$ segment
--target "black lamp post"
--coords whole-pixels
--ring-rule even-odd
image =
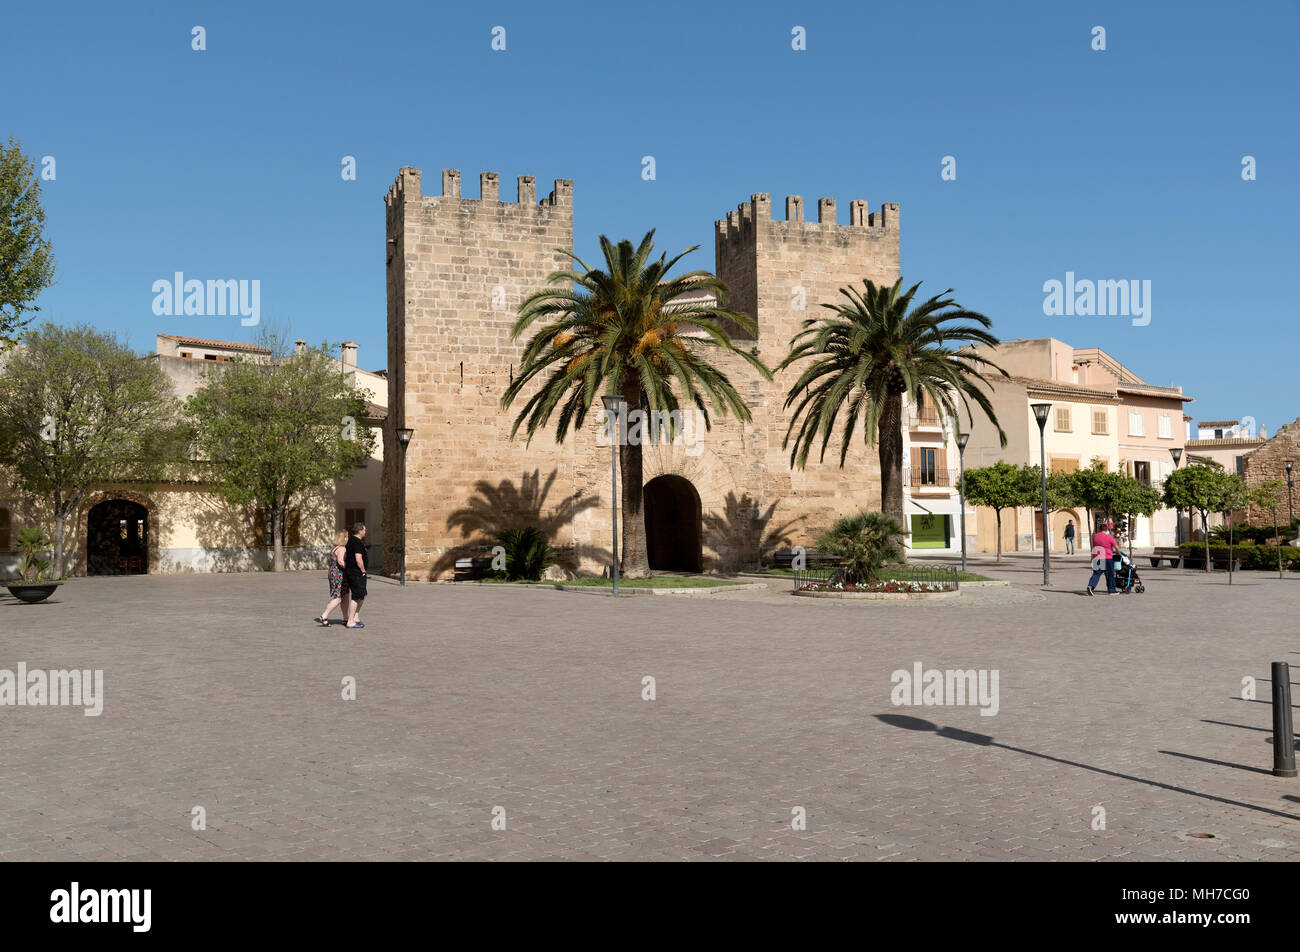
[[[1293,489],[1294,485],[1294,481],[1292,477],[1293,461],[1288,458],[1285,462],[1285,468],[1287,476],[1288,498],[1288,507],[1289,519],[1288,534],[1294,530]]]
[[[965,526],[964,481],[964,451],[969,440],[970,434],[959,432],[956,438],[959,454],[960,477],[959,482],[960,528],[962,556],[962,572],[967,571],[967,546]]]
[[[1045,440],[1045,427],[1052,404],[1048,403],[1037,403],[1031,405],[1040,431],[1040,446],[1042,501],[1042,515],[1041,519],[1042,529],[1043,555],[1043,586],[1050,584],[1049,538],[1046,475]]]
[[[1183,453],[1183,448],[1179,447],[1172,447],[1170,451],[1174,462],[1175,470],[1178,469]],[[1176,507],[1176,545],[1181,546],[1181,509]]]
[[[611,444],[612,490],[612,526],[613,536],[611,574],[614,596],[618,596],[618,498],[617,491],[618,474],[617,455],[621,434],[620,420],[626,405],[625,399],[621,394],[602,395],[602,401],[605,407],[607,424],[610,428]]]
[[[406,561],[405,538],[406,512],[406,463],[407,449],[413,434],[413,428],[397,428],[396,435],[402,452],[401,477],[401,557],[400,584],[405,586],[405,565]]]

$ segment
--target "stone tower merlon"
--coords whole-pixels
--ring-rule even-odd
[[[461,192],[461,175],[458,169],[444,169],[442,175],[442,191],[440,196],[423,196],[421,189],[422,170],[404,166],[385,196],[386,204],[390,207],[410,202],[450,199],[465,201],[500,202],[500,176],[494,172],[480,173],[480,199],[464,198]],[[557,179],[549,196],[539,202],[536,197],[536,178],[526,174],[517,178],[517,205],[533,208],[572,207],[573,180]]]
[[[884,203],[878,212],[870,212],[866,201],[855,199],[849,203],[849,221],[847,225],[838,225],[835,198],[822,197],[817,200],[817,218],[815,222],[806,220],[803,196],[787,195],[785,221],[773,220],[771,212],[771,196],[767,193],[754,193],[749,202],[742,203],[724,219],[715,221],[715,237],[718,250],[725,246],[742,246],[755,240],[755,228],[771,227],[777,230],[795,229],[808,235],[829,229],[847,232],[851,229],[868,229],[879,234],[890,232],[896,243],[901,222],[898,203]]]

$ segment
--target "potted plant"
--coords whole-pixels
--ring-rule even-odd
[[[19,531],[15,539],[23,555],[21,578],[6,583],[7,589],[13,596],[26,603],[36,603],[46,600],[62,582],[45,579],[44,575],[53,565],[52,559],[42,557],[41,553],[50,542],[39,527],[27,527]]]

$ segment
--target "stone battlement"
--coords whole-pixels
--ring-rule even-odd
[[[757,222],[791,235],[802,233],[810,235],[837,229],[844,232],[854,229],[867,229],[880,234],[892,232],[896,239],[900,224],[900,212],[898,203],[884,203],[878,212],[870,212],[866,200],[854,200],[849,203],[850,215],[848,225],[838,225],[837,220],[836,199],[827,197],[818,198],[816,222],[805,220],[805,204],[802,195],[786,196],[786,213],[784,221],[773,219],[770,193],[754,193],[749,201],[740,203],[736,210],[728,213],[726,219],[715,220],[715,236],[719,244],[750,241]]]
[[[416,168],[403,167],[385,196],[386,205],[422,200],[435,202],[453,199],[460,201],[502,202],[499,196],[499,175],[495,172],[480,173],[480,198],[476,200],[461,196],[461,176],[458,169],[444,169],[442,175],[442,194],[438,196],[423,195],[421,185],[422,171]],[[517,184],[517,206],[531,208],[572,208],[573,180],[557,179],[549,196],[538,202],[536,196],[536,181],[534,176],[518,176]]]

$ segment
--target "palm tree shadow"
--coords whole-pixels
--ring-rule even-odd
[[[581,490],[554,503],[548,501],[558,473],[554,468],[544,481],[536,468],[532,473],[524,472],[518,484],[509,479],[494,483],[482,479],[475,483],[474,492],[463,507],[454,511],[447,518],[446,529],[460,531],[463,543],[439,557],[431,570],[430,577],[452,570],[457,559],[492,546],[498,533],[506,530],[535,526],[554,544],[562,529],[571,525],[578,515],[601,504],[600,497],[587,495]],[[582,555],[599,562],[609,562],[609,550],[585,544],[580,552],[575,544],[557,546],[557,564],[571,572],[577,572]]]
[[[1117,778],[1165,790],[1292,820],[1300,820],[1300,815],[1271,809],[1254,804],[1238,801],[1169,784],[1130,775],[997,742],[992,736],[980,734],[949,727],[941,727],[917,717],[891,714],[877,714],[876,718],[887,725],[909,730],[935,732],[938,736],[983,746],[994,747]],[[1240,767],[1234,764],[1221,764],[1225,766]],[[1223,762],[1209,761],[1218,765]],[[1174,752],[1162,751],[1168,755]]]
[[[702,518],[703,544],[718,553],[719,567],[722,571],[730,573],[758,567],[763,552],[770,548],[791,544],[790,530],[807,517],[802,515],[778,525],[772,525],[775,511],[781,502],[773,502],[764,512],[748,493],[737,498],[735,492],[728,492],[722,512],[705,514]]]

